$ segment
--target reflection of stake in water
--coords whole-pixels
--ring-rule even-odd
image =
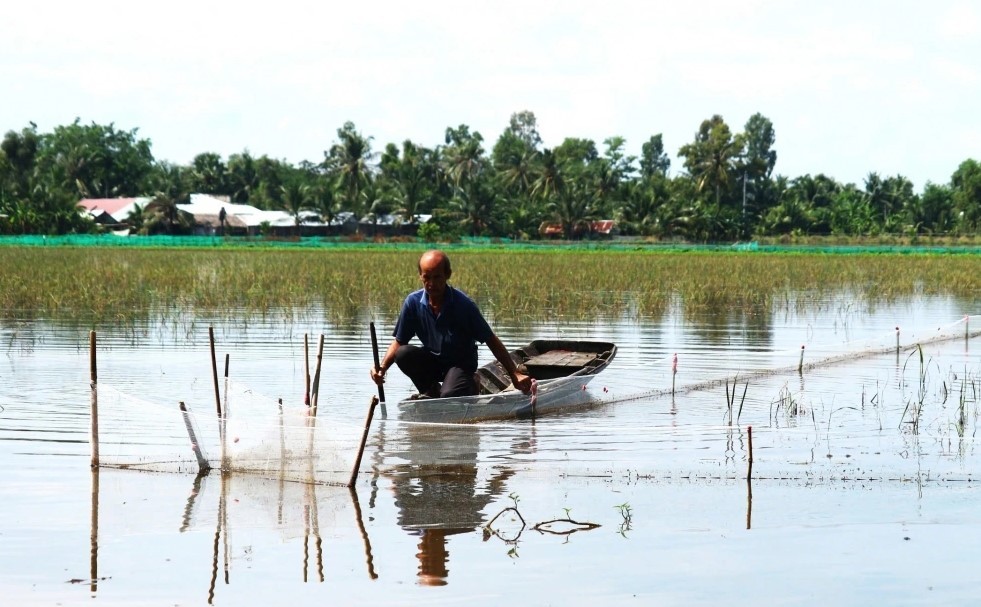
[[[324,542],[321,531],[325,512],[330,518],[332,527],[338,523],[337,516],[346,504],[351,504],[357,528],[362,539],[368,576],[376,580],[371,543],[364,524],[357,494],[353,489],[336,488],[309,483],[281,482],[275,479],[259,479],[252,475],[224,473],[219,475],[217,484],[213,475],[202,474],[195,478],[194,484],[183,510],[180,532],[185,532],[199,524],[211,524],[211,521],[201,521],[198,512],[202,499],[206,502],[208,487],[218,486],[217,509],[212,546],[212,569],[207,595],[209,605],[215,602],[220,580],[226,585],[231,585],[236,551],[232,538],[234,521],[245,522],[249,526],[254,526],[257,519],[268,518],[271,527],[279,530],[300,545],[298,556],[303,581],[325,582]],[[243,549],[243,554],[252,555],[254,547],[250,545]],[[254,561],[249,564],[248,571],[254,572]]]

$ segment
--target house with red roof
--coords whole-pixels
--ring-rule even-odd
[[[78,204],[82,213],[86,214],[97,223],[105,225],[126,224],[129,216],[134,210],[141,210],[153,199],[146,197],[133,197],[131,198],[90,198],[82,199]]]

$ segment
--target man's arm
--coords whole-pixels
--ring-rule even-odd
[[[518,371],[516,364],[504,345],[496,335],[494,333],[486,342],[491,351],[504,368],[510,377],[514,386],[523,392],[527,393],[531,391],[532,381],[531,377]]]
[[[394,364],[396,352],[401,344],[396,340],[394,338],[380,363],[380,369],[377,369],[373,366],[370,371],[370,375],[373,381],[379,385],[384,382],[384,376],[388,369]]]

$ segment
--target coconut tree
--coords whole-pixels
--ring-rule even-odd
[[[143,210],[144,220],[141,233],[150,235],[157,234],[175,235],[192,233],[194,221],[192,216],[178,207],[176,199],[159,191]]]
[[[416,145],[407,139],[403,144],[401,152],[394,144],[389,144],[382,156],[381,167],[381,174],[389,185],[385,188],[391,199],[395,210],[406,223],[413,223],[430,200],[437,176],[431,150]]]
[[[548,212],[554,220],[561,224],[566,239],[571,239],[577,234],[588,231],[589,221],[594,218],[594,207],[596,200],[595,192],[586,184],[577,181],[568,184],[551,199],[547,206]]]
[[[711,119],[703,121],[694,141],[681,147],[678,154],[685,158],[685,166],[689,174],[696,183],[698,192],[712,192],[716,206],[721,207],[724,194],[730,190],[734,182],[735,167],[736,161],[743,155],[744,139],[741,135],[734,136],[721,116],[715,114]]]
[[[537,172],[531,187],[531,192],[532,196],[544,200],[548,200],[558,193],[565,189],[565,179],[564,172],[555,154],[550,149],[545,149],[541,156],[541,163],[537,168]]]
[[[364,213],[362,191],[372,179],[374,153],[371,149],[372,137],[365,137],[358,132],[354,124],[348,121],[337,132],[338,140],[325,155],[324,167],[335,178],[337,187],[348,209],[359,217]]]
[[[295,233],[297,237],[301,236],[301,226],[303,219],[303,212],[309,209],[312,199],[310,184],[301,183],[298,179],[294,179],[281,187],[282,199],[284,209],[294,220]]]

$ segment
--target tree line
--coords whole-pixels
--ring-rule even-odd
[[[175,209],[194,192],[229,196],[233,202],[286,211],[298,220],[312,213],[329,222],[345,211],[369,220],[391,214],[409,222],[420,214],[433,215],[426,236],[450,238],[462,235],[536,239],[543,221],[559,225],[568,239],[587,235],[592,219],[614,219],[622,234],[697,242],[733,241],[773,235],[975,235],[981,221],[981,163],[971,158],[959,164],[947,184],[927,183],[920,193],[903,175],[883,176],[871,171],[860,185],[839,182],[824,174],[789,177],[776,174],[775,128],[769,119],[758,113],[749,118],[741,132],[734,132],[719,114],[703,121],[691,141],[677,150],[684,167],[674,173],[660,133],[642,144],[640,158],[625,153],[625,138],[610,136],[599,146],[590,139],[568,138],[554,148],[544,148],[533,112],[517,112],[492,146],[466,125],[446,129],[442,144],[430,148],[408,140],[375,151],[372,137],[363,135],[351,121],[344,124],[320,161],[289,162],[243,152],[224,158],[210,151],[197,155],[188,167],[154,159],[150,140],[112,125],[81,124],[80,119],[42,134],[34,123],[18,131],[7,131],[0,146],[0,234],[59,234],[97,231],[98,227],[76,208],[80,198],[151,197],[151,203],[128,219],[142,233],[187,233],[191,228]]]

